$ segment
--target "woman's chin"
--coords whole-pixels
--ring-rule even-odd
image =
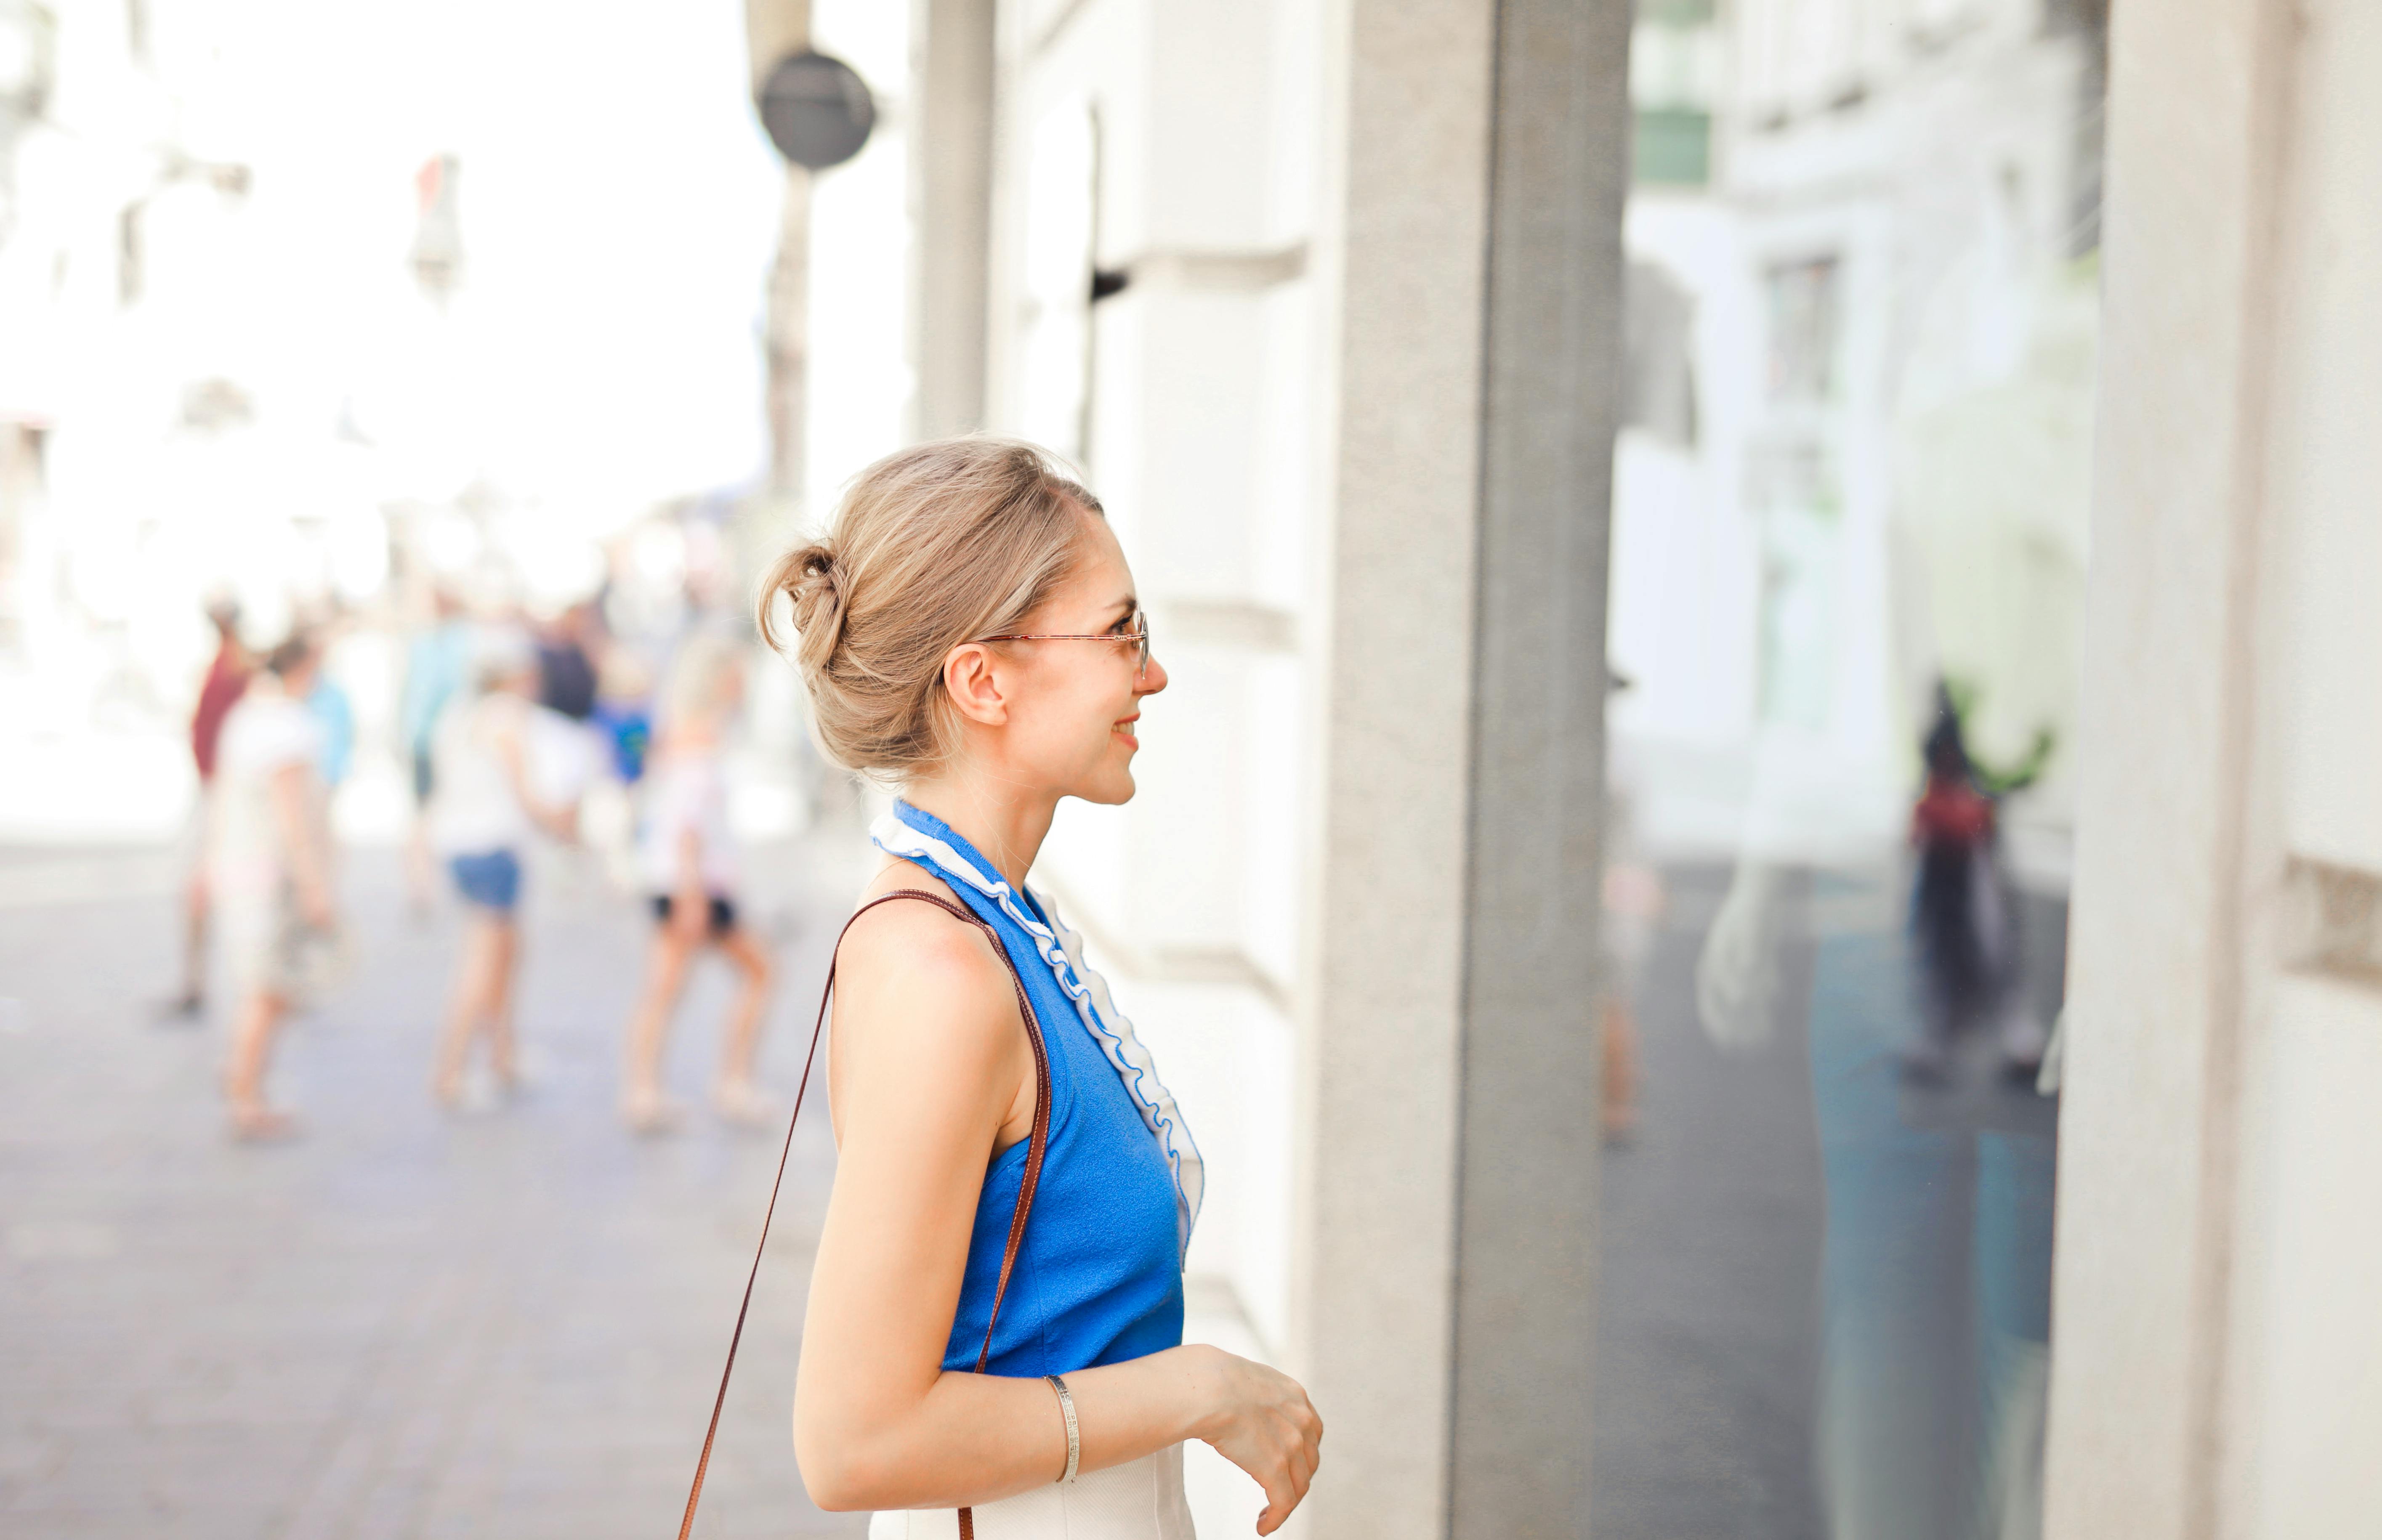
[[[1137,789],[1131,769],[1123,764],[1105,768],[1087,781],[1074,794],[1080,801],[1099,805],[1120,805],[1131,801]]]

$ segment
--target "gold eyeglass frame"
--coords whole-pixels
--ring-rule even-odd
[[[1136,678],[1145,676],[1148,669],[1152,650],[1151,628],[1148,612],[1137,606],[1132,617],[1138,624],[1136,630],[1090,634],[1024,633],[1007,633],[977,639],[980,643],[1006,642],[1072,641],[1119,642],[1138,642],[1138,659],[1136,671]]]

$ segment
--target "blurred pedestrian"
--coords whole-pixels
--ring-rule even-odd
[[[512,1023],[513,990],[519,950],[516,916],[522,884],[522,848],[535,826],[567,841],[575,837],[576,809],[543,801],[531,780],[529,740],[539,676],[534,650],[519,633],[497,630],[483,637],[472,663],[472,684],[442,712],[433,733],[428,829],[431,845],[444,860],[468,911],[461,956],[448,1019],[437,1047],[432,1087],[438,1103],[450,1107],[460,1104],[467,1061],[475,1039],[486,1038],[489,1065],[500,1091],[512,1092],[519,1079]]]
[[[1906,1068],[1920,1078],[1938,1078],[1950,1070],[1956,1038],[1973,1023],[2002,1022],[2018,978],[2017,912],[1997,862],[1996,801],[1981,787],[1966,744],[1958,711],[1947,688],[1938,685],[1936,715],[1923,745],[1927,781],[1912,813],[1910,839],[1918,861],[1910,913],[1922,1008],[1919,1036],[1903,1056]],[[2027,1045],[2014,1040],[2006,1045],[2019,1057]],[[2039,1061],[2042,1045],[2036,1040],[2032,1054]]]
[[[217,647],[203,681],[190,723],[190,744],[199,781],[198,800],[193,817],[194,848],[185,886],[184,966],[182,988],[171,1003],[171,1013],[194,1021],[203,1009],[209,922],[208,870],[213,816],[212,804],[220,739],[226,720],[247,687],[252,665],[239,638],[239,605],[226,597],[211,603],[206,616],[217,633]]]
[[[644,776],[652,733],[652,669],[628,646],[608,648],[598,663],[598,688],[591,723],[608,745],[617,776],[623,785],[634,786]]]
[[[352,762],[356,733],[352,704],[345,690],[331,678],[326,665],[317,669],[317,678],[304,703],[322,729],[322,754],[319,767],[326,790],[335,792],[345,778]]]
[[[541,681],[538,700],[544,707],[575,722],[587,722],[596,712],[598,691],[598,660],[603,651],[603,628],[598,604],[592,598],[572,605],[544,629],[537,645]]]
[[[408,757],[415,815],[408,844],[406,869],[410,894],[417,914],[427,913],[433,884],[428,808],[434,789],[433,736],[442,714],[462,687],[471,665],[474,630],[456,593],[443,586],[434,592],[434,621],[410,642],[399,713],[399,743]]]
[[[707,946],[718,949],[742,973],[742,988],[730,1015],[713,1094],[715,1109],[730,1121],[756,1125],[773,1120],[778,1109],[756,1087],[755,1064],[772,972],[771,955],[739,910],[737,855],[728,825],[724,746],[745,688],[742,650],[724,638],[698,634],[683,644],[675,659],[664,704],[663,728],[647,769],[641,857],[656,923],[645,984],[628,1028],[621,1116],[636,1132],[664,1131],[681,1116],[663,1090],[662,1065],[669,1031],[692,961]]]
[[[326,796],[320,770],[323,728],[304,704],[320,669],[316,642],[301,630],[277,645],[264,660],[264,671],[226,716],[218,746],[209,882],[230,977],[239,996],[225,1085],[232,1132],[242,1139],[271,1139],[294,1131],[290,1117],[269,1105],[264,1083],[279,1026],[292,1008],[312,1000],[336,961],[336,918]]]

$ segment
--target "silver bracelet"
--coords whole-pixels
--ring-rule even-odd
[[[1054,1374],[1046,1375],[1046,1380],[1055,1391],[1062,1412],[1067,1440],[1067,1457],[1064,1473],[1060,1479],[1060,1484],[1071,1484],[1076,1480],[1080,1456],[1080,1439],[1077,1415],[1069,1388],[1062,1376]]]

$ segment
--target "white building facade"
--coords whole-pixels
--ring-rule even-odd
[[[1646,829],[1688,849],[1844,865],[1889,854],[1901,837],[1928,681],[1969,684],[1979,758],[2008,765],[2052,743],[2037,789],[2010,803],[2013,863],[2040,892],[2075,891],[2054,1276],[2058,1339],[2034,1391],[2044,1473],[2006,1484],[1996,1533],[2060,1535],[2350,1535],[2366,1520],[2377,1328],[2359,1294],[2371,1202],[2376,876],[2369,628],[2373,520],[2360,514],[2369,205],[2354,82],[2379,34],[2358,8],[2242,0],[2118,8],[2107,32],[2107,213],[2100,219],[2102,31],[2092,7],[1928,0],[1890,7],[1753,2],[1646,9],[1680,37],[1639,41],[1638,130],[1659,134],[1668,187],[1630,200],[1627,247],[1688,299],[1689,420],[1629,417],[1614,469],[1564,484],[1596,558],[1561,569],[1589,637],[1604,636],[1602,489],[1615,488],[1613,655],[1638,686],[1615,718],[1662,782]],[[1584,1453],[1597,1157],[1534,1093],[1593,1096],[1586,1023],[1594,918],[1560,874],[1595,869],[1595,840],[1543,809],[1596,803],[1571,769],[1602,715],[1565,644],[1530,654],[1558,684],[1528,693],[1510,510],[1547,399],[1612,442],[1622,345],[1623,6],[1026,0],[985,8],[984,363],[976,410],[938,417],[1034,435],[1082,460],[1133,557],[1176,682],[1151,712],[1142,798],[1124,811],[1070,810],[1045,860],[1191,1107],[1214,1178],[1192,1265],[1199,1309],[1309,1380],[1332,1427],[1311,1534],[1593,1533]],[[1517,296],[1544,292],[1584,329],[1517,331]],[[1589,357],[1604,383],[1524,381],[1520,367]],[[1610,243],[1563,247],[1553,227],[1572,214]],[[922,306],[922,358],[954,311]],[[1582,94],[1532,96],[1565,71]]]
[[[983,409],[953,419],[1036,438],[1082,464],[1132,558],[1174,682],[1149,712],[1136,801],[1123,810],[1064,809],[1038,874],[1072,904],[1183,1099],[1209,1167],[1208,1209],[1189,1255],[1195,1326],[1293,1368],[1331,1408],[1334,1454],[1301,1522],[1311,1534],[1439,1534],[1454,1504],[1495,1534],[1501,1503],[1550,1513],[1578,1506],[1578,1462],[1549,1457],[1519,1483],[1492,1473],[1520,1449],[1462,1373],[1467,1332],[1494,1337],[1529,1320],[1502,1302],[1530,1294],[1567,1324],[1547,1333],[1539,1433],[1552,1451],[1583,1441],[1593,1138],[1558,1137],[1515,1274],[1467,1273],[1467,1227],[1513,1228],[1502,1196],[1461,1202],[1467,1093],[1527,1068],[1467,1066],[1462,1020],[1499,989],[1562,996],[1515,1015],[1561,1031],[1536,1080],[1551,1098],[1592,1095],[1586,962],[1593,954],[1594,803],[1609,348],[1559,343],[1612,326],[1620,182],[1626,18],[1601,6],[1590,30],[1554,6],[1541,91],[1570,131],[1541,146],[1500,145],[1493,129],[1499,36],[1492,6],[1054,0],[980,7],[930,5],[925,71],[938,72],[935,32],[991,12],[989,230]],[[1526,383],[1529,348],[1498,385],[1491,229],[1536,177],[1563,185],[1544,257],[1579,251],[1578,302],[1533,327],[1558,345],[1537,361],[1568,373],[1552,387]],[[1541,784],[1563,803],[1527,863],[1479,862],[1478,766],[1518,726],[1568,746],[1570,771]],[[1562,691],[1559,711],[1487,705],[1481,595],[1504,563],[1546,583],[1499,610],[1549,627],[1535,678]],[[1474,935],[1475,879],[1542,862],[1557,875],[1501,898],[1556,923],[1512,932],[1562,958],[1553,970],[1492,963]],[[1481,402],[1511,387],[1557,413],[1543,463],[1491,445]],[[928,150],[922,393],[939,396],[936,273],[950,270]],[[1515,544],[1485,532],[1488,507],[1511,507]],[[1515,156],[1503,206],[1490,177],[1498,154]],[[1584,485],[1582,518],[1541,516]],[[1475,1131],[1534,1120],[1519,1103]]]

